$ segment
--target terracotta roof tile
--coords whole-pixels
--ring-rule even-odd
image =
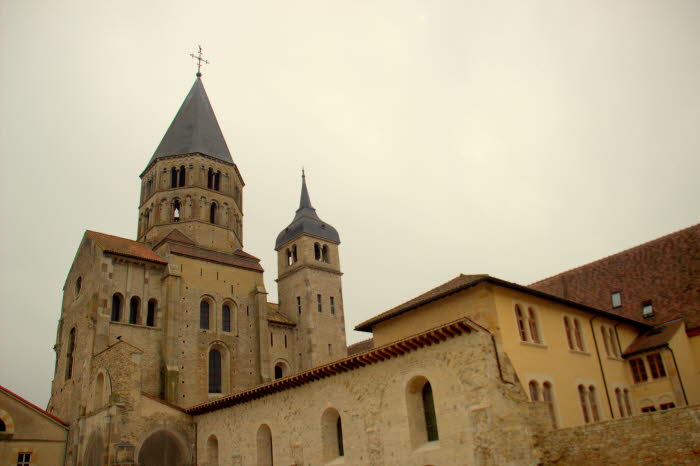
[[[347,352],[348,356],[351,356],[363,352],[370,350],[374,347],[374,343],[373,338],[371,338],[352,344],[347,347]]]
[[[683,323],[680,319],[676,321],[654,327],[643,334],[638,336],[628,347],[623,353],[623,356],[630,356],[641,352],[650,350],[665,346],[676,333]]]
[[[57,422],[65,426],[70,425],[56,416],[46,411],[5,387],[0,384],[0,391],[6,392],[7,394],[33,409]]]
[[[276,310],[268,309],[267,320],[271,322],[291,326],[296,326],[296,324],[291,320]]]
[[[85,234],[90,239],[105,252],[117,255],[134,258],[165,265],[168,262],[162,258],[154,251],[145,244],[137,241],[93,231],[87,230]]]
[[[669,321],[679,317],[685,319],[688,330],[700,327],[700,224],[698,224],[554,276],[531,284],[532,288],[653,325]],[[652,300],[654,317],[646,320],[642,315],[642,302]],[[622,307],[612,309],[611,296],[613,292],[621,292]]]
[[[257,258],[239,249],[235,250],[232,254],[198,248],[177,243],[170,244],[170,251],[175,254],[227,265],[260,272],[264,271]]]
[[[195,246],[196,244],[195,242],[179,230],[177,229],[173,229],[152,249],[157,249],[162,243],[167,242],[172,242],[181,243],[186,245]]]

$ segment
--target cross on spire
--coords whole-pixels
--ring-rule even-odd
[[[189,55],[196,60],[197,60],[197,71],[196,75],[197,77],[201,77],[202,76],[201,72],[201,68],[202,64],[210,64],[210,62],[204,59],[203,58],[202,53],[202,49],[201,45],[198,45],[198,51],[197,55],[193,54]]]

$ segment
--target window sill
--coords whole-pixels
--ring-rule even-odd
[[[569,349],[569,352],[575,354],[590,356],[590,353],[586,351],[574,349]]]
[[[150,330],[163,330],[159,327],[155,326],[150,326],[138,324],[131,324],[126,322],[114,321],[110,321],[111,324],[117,324],[130,327],[147,329]]]
[[[548,345],[542,343],[538,343],[526,341],[522,341],[521,339],[520,344],[526,346],[530,346],[544,349],[548,349]]]
[[[440,444],[439,440],[435,440],[437,441],[430,441],[423,444],[414,450],[414,453],[422,453],[436,450],[440,449]]]

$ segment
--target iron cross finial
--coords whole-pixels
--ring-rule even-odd
[[[202,64],[210,64],[210,62],[204,59],[203,58],[201,45],[198,45],[198,55],[192,54],[189,55],[196,60],[197,60],[197,71],[196,75],[197,77],[201,77],[202,76],[201,72],[201,68]]]

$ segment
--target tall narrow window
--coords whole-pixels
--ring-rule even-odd
[[[115,293],[112,298],[112,303],[111,320],[118,323],[121,319],[121,307],[122,303],[121,296],[117,293]]]
[[[579,399],[583,415],[584,420],[585,424],[590,423],[590,419],[589,414],[587,403],[587,395],[585,387],[583,385],[579,385],[578,388]]]
[[[182,165],[179,170],[179,185],[180,187],[184,187],[185,185],[186,174],[186,170],[184,165]]]
[[[273,445],[270,427],[264,424],[258,429],[257,436],[257,466],[273,466],[274,461],[273,454]]]
[[[330,262],[329,257],[329,250],[327,245],[323,245],[321,252],[322,263],[323,262],[328,263]]]
[[[605,350],[607,356],[611,356],[611,353],[609,339],[609,335],[605,328],[606,327],[601,325],[600,329],[604,343]]]
[[[647,356],[647,360],[649,364],[651,375],[653,379],[661,378],[666,376],[664,365],[661,357],[660,353],[654,353]]]
[[[293,265],[292,264],[292,253],[290,249],[288,249],[286,250],[287,260],[287,266]]]
[[[317,294],[317,304],[318,312],[321,313],[322,311],[322,296],[321,294]]]
[[[178,177],[177,170],[174,166],[172,169],[171,167],[171,188],[176,188],[178,183]]]
[[[623,395],[627,416],[631,416],[632,414],[631,404],[630,399],[629,392],[628,388],[623,390]]]
[[[625,412],[623,403],[622,392],[619,387],[615,389],[615,393],[616,401],[618,406],[620,417],[625,417]]]
[[[574,331],[577,350],[582,351],[584,351],[582,332],[579,320],[576,318],[574,318]]]
[[[336,430],[337,442],[339,454],[338,456],[344,456],[343,434],[342,429],[342,422],[340,417],[338,417],[336,424]]]
[[[528,341],[526,330],[524,318],[521,310],[519,306],[515,304],[515,312],[516,320],[521,341]]]
[[[230,308],[228,305],[224,304],[222,308],[222,330],[225,332],[230,332],[231,330],[231,313]]]
[[[609,328],[609,333],[611,345],[611,350],[615,357],[619,358],[621,355],[620,348],[616,336],[615,332],[613,328]]]
[[[210,306],[208,301],[202,300],[200,303],[200,329],[209,330],[210,312]]]
[[[215,224],[217,223],[217,204],[214,202],[212,202],[210,208],[210,214],[209,219],[210,223]]]
[[[550,414],[554,426],[556,429],[557,424],[555,412],[554,407],[554,399],[552,386],[550,382],[544,382],[542,388],[543,400],[547,403]]]
[[[284,347],[287,348],[288,346],[287,340],[287,336],[285,333],[284,338]]]
[[[218,466],[219,464],[218,444],[218,440],[215,435],[211,435],[207,441],[207,466]]]
[[[214,176],[214,189],[217,191],[221,190],[220,189],[220,182],[221,172],[219,171],[217,171]]]
[[[152,327],[156,326],[155,325],[155,318],[157,302],[155,299],[151,299],[148,303],[147,314],[147,318],[146,325]]]
[[[632,371],[633,379],[635,383],[639,383],[647,381],[648,379],[644,362],[641,358],[629,359],[629,363]]]
[[[593,422],[597,422],[600,420],[599,415],[598,406],[596,396],[596,392],[595,387],[591,385],[588,390],[588,394],[590,406]]]
[[[66,357],[67,361],[66,366],[66,379],[70,379],[72,376],[73,368],[74,354],[76,339],[76,330],[77,329],[73,328],[70,330],[69,339],[67,353]]]
[[[574,350],[574,345],[572,335],[572,330],[570,320],[566,315],[563,320],[564,324],[567,341],[568,346],[570,350]]]
[[[180,220],[181,212],[181,207],[180,202],[177,198],[173,202],[172,222],[177,222]]]
[[[222,393],[221,384],[221,353],[216,349],[211,349],[209,352],[209,393]]]
[[[432,388],[429,382],[426,382],[422,390],[422,397],[425,419],[427,437],[428,441],[435,441],[439,440],[437,422],[435,411]]]
[[[130,299],[129,322],[131,324],[139,324],[140,299],[138,297],[134,296]]]
[[[277,364],[276,366],[275,364],[274,371],[275,379],[280,379],[284,377],[284,373],[283,368],[281,364]]]
[[[302,311],[301,303],[301,299],[298,295],[298,297],[296,297],[296,303],[298,314],[300,315]]]
[[[334,297],[330,297],[330,311],[332,315],[335,315],[335,302]]]
[[[533,308],[528,308],[528,319],[530,334],[531,338],[534,343],[541,343],[537,323],[536,316],[535,312]]]
[[[212,179],[214,178],[213,171],[210,167],[208,170],[207,181],[207,188],[212,189],[213,187],[214,180]]]
[[[321,249],[319,243],[314,243],[314,254],[315,260],[320,261],[321,259]]]
[[[539,390],[537,382],[533,380],[534,381],[530,381],[528,385],[530,394],[531,401],[539,401]]]

